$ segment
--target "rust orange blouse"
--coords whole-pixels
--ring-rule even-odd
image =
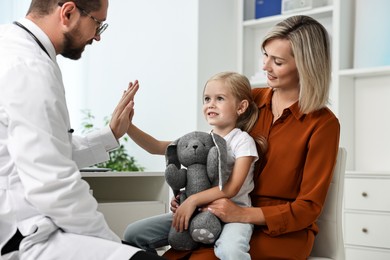
[[[268,149],[264,158],[255,173],[255,187],[251,195],[253,207],[261,207],[265,217],[266,226],[256,226],[251,241],[251,247],[250,252],[252,259],[306,259],[310,253],[318,228],[315,222],[321,211],[332,176],[332,172],[338,151],[340,126],[338,120],[330,110],[326,108],[307,114],[303,114],[299,111],[298,102],[283,111],[282,116],[273,123],[273,115],[271,109],[271,99],[273,92],[271,88],[259,88],[252,91],[255,101],[259,108],[259,119],[250,134],[254,137],[262,134],[268,141]],[[203,248],[192,253],[191,259],[216,259],[211,248]]]

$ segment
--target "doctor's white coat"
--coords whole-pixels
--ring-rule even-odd
[[[109,159],[107,152],[119,145],[108,127],[83,138],[72,136],[64,89],[61,72],[56,61],[56,53],[48,37],[31,21],[24,19],[19,21],[32,32],[44,45],[51,57],[45,53],[28,33],[15,25],[0,26],[0,250],[15,233],[17,229],[30,239],[25,239],[20,247],[20,251],[27,251],[39,242],[45,241],[56,232],[68,233],[118,242],[121,241],[109,228],[102,214],[97,211],[97,202],[89,193],[89,185],[81,179],[79,168],[92,165]]]

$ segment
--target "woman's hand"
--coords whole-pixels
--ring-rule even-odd
[[[134,113],[133,111],[134,103],[134,97],[139,87],[137,79],[134,83],[130,82],[127,90],[123,93],[122,97],[114,111],[111,118],[109,125],[114,135],[117,140],[125,134],[128,129]]]
[[[196,204],[192,202],[191,197],[189,197],[177,208],[173,216],[173,220],[172,225],[178,232],[181,232],[188,229],[189,225],[189,221],[194,212],[197,208]]]
[[[259,207],[241,207],[236,204],[230,200],[225,198],[215,200],[215,201],[207,205],[207,207],[202,208],[202,212],[208,210],[219,218],[224,222],[228,223],[235,222],[246,223],[250,223],[256,225],[266,225],[265,217],[261,208]]]
[[[207,205],[207,207],[202,208],[202,212],[207,210],[214,214],[224,222],[228,223],[235,222],[244,222],[242,218],[242,217],[245,213],[244,212],[244,208],[241,207],[236,204],[229,199],[225,198],[221,198],[221,199],[216,200]]]

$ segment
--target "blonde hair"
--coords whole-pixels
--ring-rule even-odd
[[[234,97],[239,101],[248,100],[248,107],[244,113],[239,116],[236,123],[236,127],[240,129],[249,133],[258,120],[259,110],[256,104],[253,99],[251,86],[250,82],[247,77],[241,74],[234,72],[228,72],[219,73],[213,76],[206,82],[205,86],[206,88],[207,83],[214,80],[222,81],[228,89],[229,88]],[[267,148],[266,139],[263,137],[253,137],[263,153],[265,152]]]
[[[299,76],[300,89],[299,100],[299,106],[302,113],[309,113],[318,110],[326,106],[329,100],[329,93],[331,77],[331,63],[329,41],[329,36],[324,26],[314,19],[307,16],[298,15],[290,17],[279,23],[266,35],[262,44],[263,51],[265,46],[270,40],[277,39],[285,39],[290,42],[293,56],[295,60]]]

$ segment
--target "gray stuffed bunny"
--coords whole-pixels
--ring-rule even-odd
[[[195,131],[185,135],[173,142],[167,147],[166,156],[167,166],[165,172],[165,177],[167,182],[173,190],[175,197],[181,190],[180,200],[180,204],[188,197],[194,194],[218,185],[222,188],[222,186],[227,180],[230,174],[227,169],[227,152],[226,141],[217,134]],[[213,244],[220,234],[222,227],[220,220],[213,214],[209,212],[198,212],[196,211],[190,220],[189,230],[181,232],[177,232],[175,228],[171,227],[168,240],[172,248],[179,250],[192,250],[198,247],[199,243],[208,244]]]

